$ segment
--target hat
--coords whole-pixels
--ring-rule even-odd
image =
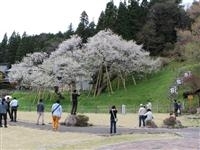
[[[143,104],[140,104],[140,106],[143,106]]]

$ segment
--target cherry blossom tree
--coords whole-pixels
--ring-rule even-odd
[[[142,45],[138,45],[133,41],[128,41],[124,40],[119,36],[115,34],[112,31],[108,30],[106,31],[101,31],[94,36],[88,39],[88,42],[83,50],[86,57],[83,58],[84,63],[83,66],[87,70],[91,77],[93,77],[93,82],[95,86],[95,94],[100,94],[109,84],[110,91],[112,91],[111,81],[118,77],[125,81],[125,76],[134,72],[149,72],[156,69],[160,66],[160,59],[154,60],[149,56],[149,52],[147,52],[142,49]],[[125,87],[125,82],[123,82],[123,83]]]
[[[38,68],[38,66],[44,62],[42,61],[48,57],[47,53],[40,52],[36,52],[32,54],[27,54],[22,60],[22,61],[12,65],[10,70],[9,71],[8,76],[10,81],[13,82],[19,82],[17,83],[21,86],[29,87],[35,85],[33,86],[38,86],[43,84],[43,83],[39,81],[40,82],[36,81],[42,76],[46,76],[43,73],[42,69]]]
[[[74,85],[81,80],[86,79],[84,80],[92,81],[94,91],[94,95],[97,95],[107,88],[109,89],[111,93],[113,92],[111,83],[114,79],[119,78],[123,80],[123,84],[125,88],[125,79],[127,75],[132,74],[136,72],[150,72],[159,68],[160,64],[159,58],[155,60],[150,57],[148,52],[147,52],[142,49],[142,45],[138,45],[133,41],[128,41],[124,40],[119,36],[115,34],[109,30],[101,31],[94,36],[88,39],[88,43],[82,45],[81,38],[76,35],[73,36],[69,39],[61,43],[57,49],[49,55],[45,53],[38,53],[28,54],[20,63],[14,64],[10,70],[9,77],[11,80],[20,81],[20,84],[25,84],[33,86],[53,87],[58,84]]]
[[[41,67],[49,72],[52,72],[54,81],[54,85],[59,86],[62,84],[66,85],[66,84],[70,86],[70,85],[74,86],[75,83],[79,81],[79,77],[84,75],[85,73],[83,69],[81,68],[81,64],[80,60],[83,56],[82,57],[83,54],[81,49],[82,47],[81,38],[75,35],[69,39],[61,43],[58,48],[53,52],[51,54],[49,58],[45,60],[41,66]]]

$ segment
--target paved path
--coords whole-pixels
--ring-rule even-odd
[[[74,127],[70,126],[72,127],[61,125],[60,124],[59,130],[56,132],[73,132],[84,133],[88,133],[93,134],[107,136],[105,135],[109,136],[110,135],[109,132],[109,126],[96,126],[80,127]],[[9,122],[9,125],[12,126],[23,126],[28,128],[32,128],[42,130],[52,130],[52,128],[51,124],[41,125],[36,125],[35,123],[26,121],[19,120],[18,122]],[[132,130],[128,128],[118,127],[118,134],[121,134],[130,133]]]
[[[149,140],[130,142],[122,143],[104,147],[96,149],[99,150],[121,150],[125,149],[130,150],[200,150],[200,128],[184,128],[182,129],[168,129],[165,131],[169,130],[169,132],[174,133],[181,136],[183,138],[177,139],[173,139],[165,140],[167,139],[155,140]],[[156,128],[155,132],[157,130]]]
[[[125,149],[130,150],[200,150],[200,128],[196,127],[193,127],[178,129],[154,128],[137,128],[133,129],[121,127],[117,127],[117,133],[120,134],[124,134],[145,133],[153,134],[158,133],[170,133],[179,135],[181,138],[176,139],[150,140],[127,142],[112,145],[99,148],[96,150],[121,150]],[[69,127],[62,125],[61,125],[58,132],[70,132],[87,133],[99,135],[104,136],[110,136],[109,131],[109,127],[107,126],[101,126],[79,127]],[[9,122],[9,125],[13,126],[18,125],[16,126],[21,126],[29,128],[33,128],[41,130],[52,130],[51,124],[41,125],[36,125],[35,123],[24,121],[20,121],[20,120],[17,122]]]

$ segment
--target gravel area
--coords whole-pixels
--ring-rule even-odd
[[[126,142],[118,144],[103,147],[96,149],[99,150],[120,150],[125,149],[136,150],[140,149],[141,150],[200,150],[200,128],[196,127],[191,127],[178,129],[156,128],[128,128],[120,127],[120,125],[117,129],[117,135],[115,136],[122,134],[147,133],[151,134],[162,133],[170,133],[175,134],[180,136],[181,138],[177,139],[151,140],[147,140],[130,142]],[[70,132],[85,133],[94,134],[102,136],[110,136],[109,131],[109,126],[100,126],[78,127],[69,127],[62,125],[58,128],[60,129],[56,132]],[[52,130],[51,124],[40,125],[36,125],[36,124],[32,122],[22,121],[19,120],[18,122],[9,122],[10,127],[11,126],[16,126],[14,125],[20,126],[42,130]]]

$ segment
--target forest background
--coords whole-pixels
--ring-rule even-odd
[[[97,97],[94,105],[97,110],[97,106],[103,105],[101,99],[104,99],[103,106],[107,106],[117,102],[119,106],[129,103],[134,103],[135,107],[140,103],[144,103],[150,99],[157,101],[162,104],[165,104],[168,97],[168,90],[169,88],[176,78],[189,69],[197,70],[198,66],[200,50],[199,40],[200,32],[199,34],[200,20],[200,2],[195,2],[186,10],[180,5],[181,1],[167,0],[169,1],[161,0],[152,0],[149,2],[145,0],[140,2],[133,0],[126,2],[121,2],[117,8],[112,1],[107,4],[105,10],[101,12],[97,25],[93,22],[89,22],[87,12],[83,11],[80,17],[80,22],[75,32],[72,28],[72,24],[70,24],[67,31],[63,33],[51,34],[43,33],[39,35],[28,36],[25,32],[22,36],[15,32],[9,37],[7,37],[6,33],[0,45],[0,56],[1,58],[0,63],[9,63],[10,65],[15,63],[21,61],[24,56],[29,53],[40,52],[45,52],[49,53],[55,50],[62,41],[69,39],[72,35],[77,34],[82,38],[82,43],[87,42],[88,38],[93,36],[103,29],[110,29],[115,33],[122,36],[126,40],[134,40],[138,44],[143,44],[143,48],[150,53],[151,56],[160,56],[166,58],[163,64],[163,70],[156,74],[147,75],[137,86],[132,86],[125,91],[121,92],[120,91],[116,92],[114,97],[110,98],[106,92],[98,101],[98,97]],[[29,98],[25,97],[18,93],[14,93],[17,97],[22,99],[22,103],[29,103],[29,106],[33,105],[38,101],[33,101],[33,97],[31,98],[29,93]],[[88,98],[86,94],[81,103],[86,106],[91,105],[94,98]],[[23,99],[31,99],[31,102],[29,101],[24,102]],[[134,102],[129,100],[133,97],[135,98]],[[134,91],[135,95],[128,95]],[[84,99],[91,99],[91,101],[84,101]],[[49,99],[56,99],[56,97],[46,98]],[[145,92],[144,86],[149,91]],[[167,82],[166,84],[162,83],[160,81]],[[162,85],[163,86],[158,88],[158,85]],[[146,94],[137,94],[142,92]],[[200,74],[196,71],[197,76]],[[123,100],[119,100],[121,96]],[[176,72],[173,71],[179,68]],[[68,100],[67,104],[71,102]],[[160,75],[166,75],[164,77]],[[158,80],[160,76],[161,80]],[[128,97],[124,97],[125,94]]]

